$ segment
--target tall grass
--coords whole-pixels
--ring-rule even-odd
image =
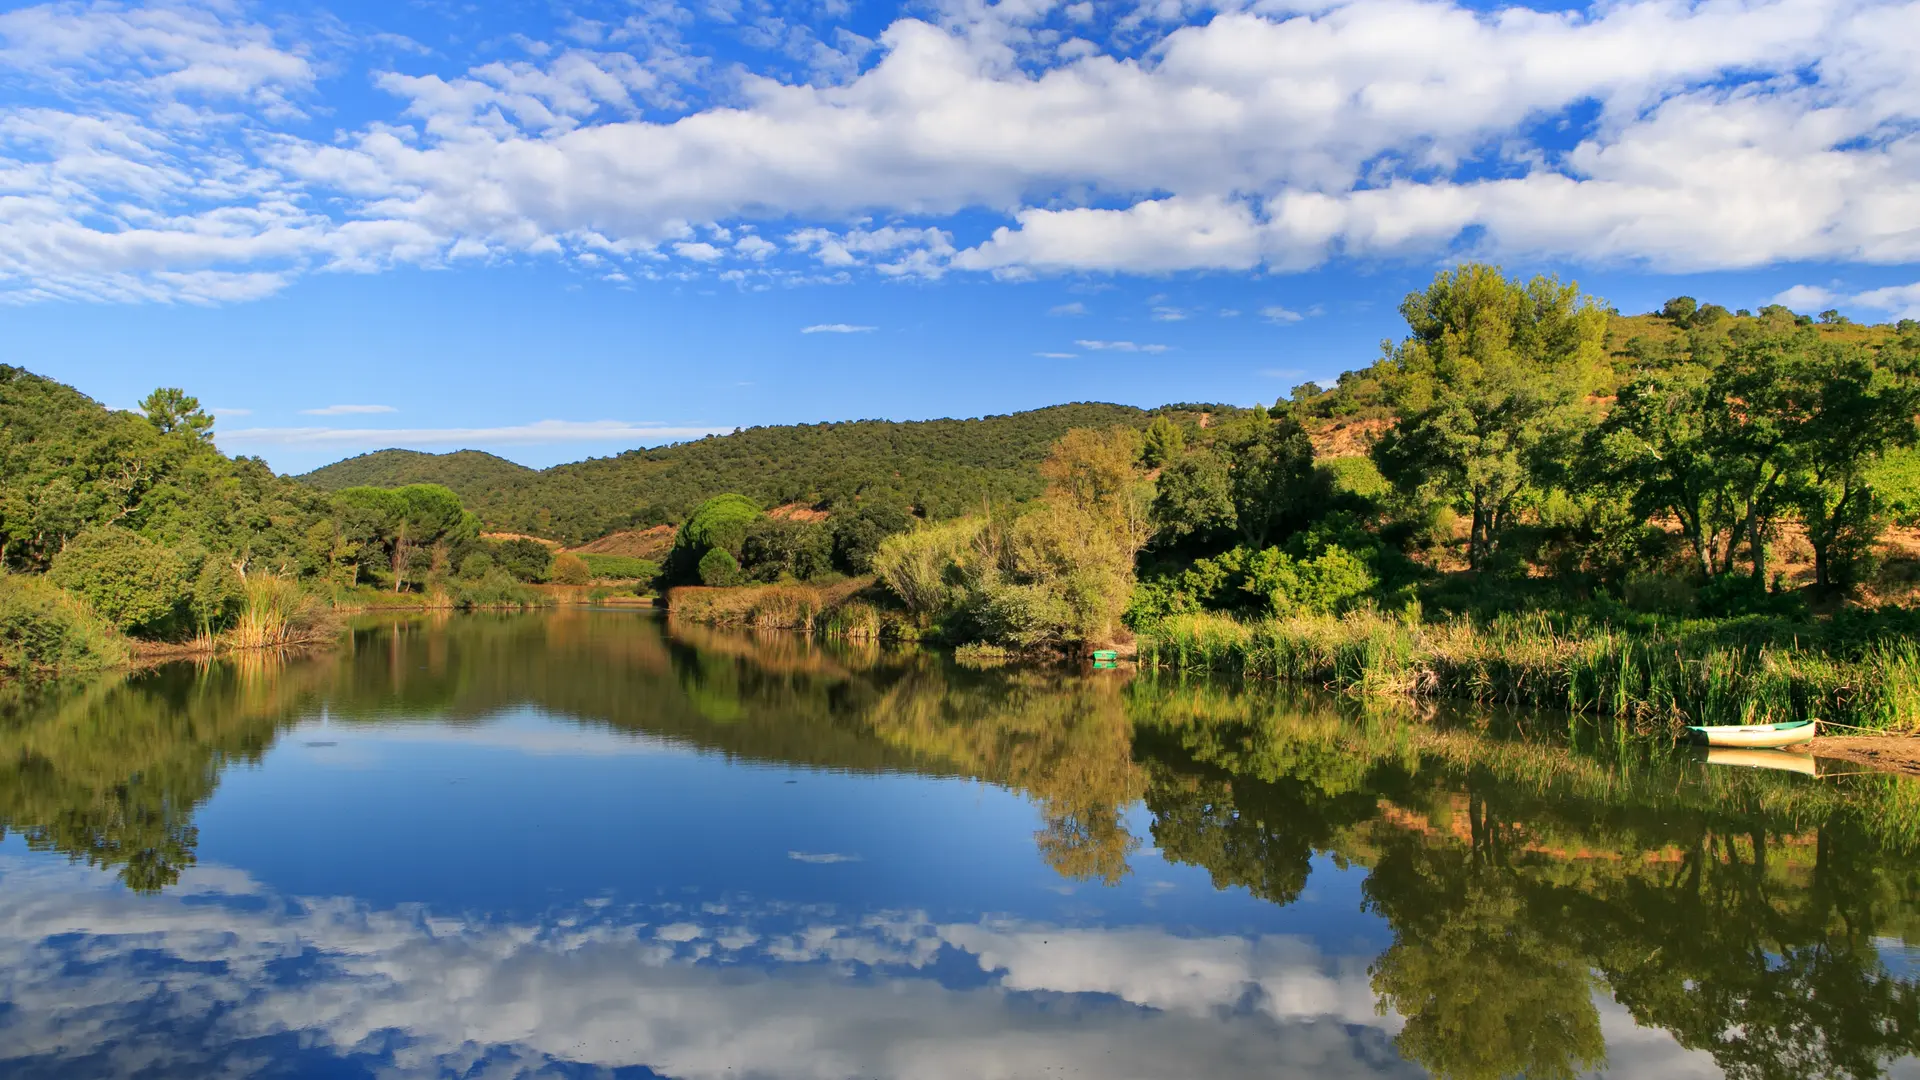
[[[669,590],[668,607],[674,619],[700,623],[798,631],[857,640],[872,640],[888,635],[891,624],[878,608],[859,597],[872,585],[872,578],[859,578],[826,585],[791,583],[728,588],[682,587]]]
[[[24,679],[37,676],[76,674],[124,664],[130,657],[129,642],[82,600],[41,577],[0,573],[0,679]]]
[[[1304,617],[1248,623],[1213,614],[1172,616],[1141,636],[1141,663],[1175,669],[1214,670],[1311,684],[1342,692],[1457,698],[1481,703],[1556,709],[1629,720],[1646,729],[1689,723],[1766,723],[1815,717],[1852,725],[1893,730],[1920,730],[1920,653],[1911,642],[1882,643],[1849,657],[1795,644],[1754,644],[1705,635],[1647,630],[1623,631],[1603,625],[1561,628],[1543,615],[1515,615],[1480,624],[1463,618],[1430,625],[1363,612],[1341,617]]]
[[[292,579],[256,572],[246,578],[243,605],[232,627],[223,635],[222,643],[230,649],[256,649],[311,644],[330,639],[338,633],[338,624],[327,606]]]

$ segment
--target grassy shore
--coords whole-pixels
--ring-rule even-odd
[[[1877,730],[1920,731],[1920,651],[1905,637],[1838,642],[1810,627],[1805,638],[1772,626],[1738,623],[1621,628],[1536,614],[1503,617],[1482,623],[1460,618],[1435,624],[1359,612],[1343,617],[1310,617],[1250,622],[1209,614],[1171,616],[1141,635],[1141,664],[1179,670],[1214,670],[1255,678],[1295,681],[1349,693],[1462,699],[1482,703],[1562,710],[1625,720],[1650,731],[1690,723],[1763,723],[1813,717]]]
[[[667,607],[673,618],[712,625],[791,630],[854,640],[901,639],[916,637],[918,632],[898,613],[878,606],[871,595],[875,579],[860,576],[825,585],[790,583],[724,588],[686,586],[669,590]]]

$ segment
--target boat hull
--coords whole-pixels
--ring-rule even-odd
[[[1776,748],[1803,745],[1812,741],[1817,733],[1817,723],[1812,720],[1798,723],[1763,725],[1696,726],[1687,728],[1694,742],[1713,747],[1738,748]]]

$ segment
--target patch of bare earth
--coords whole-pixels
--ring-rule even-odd
[[[495,541],[530,540],[556,550],[562,546],[558,541],[529,535],[506,532],[485,532],[481,534],[484,539]]]
[[[825,511],[801,503],[790,503],[767,510],[767,515],[770,519],[809,523],[818,523],[828,520],[829,514]]]
[[[1820,736],[1811,745],[1815,757],[1844,760],[1878,770],[1920,776],[1920,737],[1895,735],[1849,735],[1845,736]]]
[[[1362,419],[1347,421],[1331,421],[1309,433],[1316,457],[1321,459],[1367,455],[1382,433],[1393,425],[1389,419]]]
[[[670,525],[659,525],[648,529],[615,532],[599,538],[571,550],[576,553],[613,555],[660,560],[672,546],[676,529]]]

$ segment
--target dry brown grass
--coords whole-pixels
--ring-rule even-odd
[[[615,555],[649,559],[659,561],[672,546],[676,530],[670,525],[661,525],[642,530],[614,532],[569,550],[575,553]]]

